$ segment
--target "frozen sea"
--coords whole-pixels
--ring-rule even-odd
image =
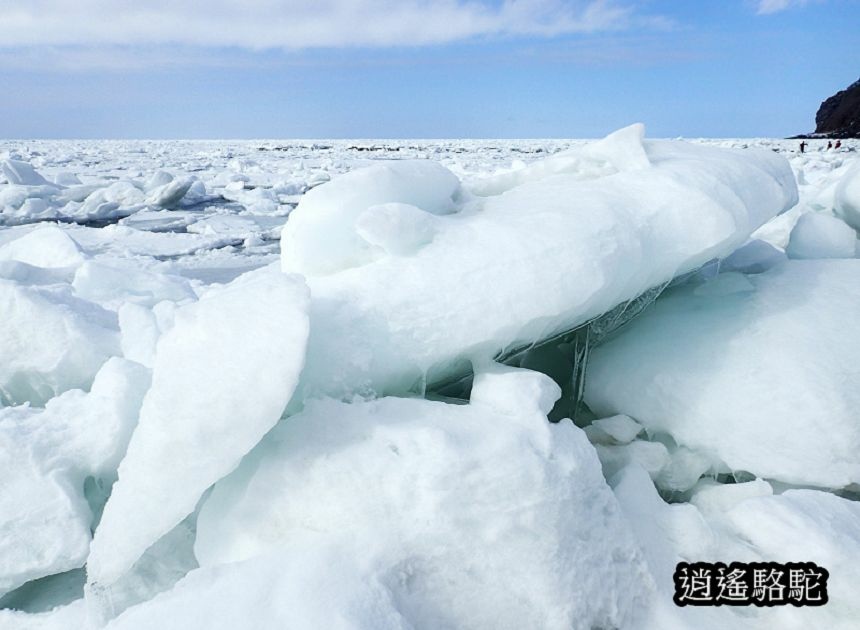
[[[0,629],[28,629],[488,629],[857,629],[860,624],[860,334],[860,140],[845,140],[837,150],[818,140],[749,139],[646,139],[641,124],[596,140],[4,140],[0,149]],[[698,594],[672,580],[679,562],[813,563],[829,572],[827,605],[799,605],[775,573],[747,594],[747,606],[675,605]],[[704,599],[726,596],[726,584],[714,578]]]
[[[246,271],[277,260],[280,229],[304,192],[337,175],[381,160],[434,159],[463,179],[478,178],[490,172],[516,168],[564,150],[587,144],[587,140],[318,140],[181,141],[16,140],[0,142],[0,160],[9,158],[30,163],[48,182],[65,184],[64,189],[33,197],[35,207],[23,207],[28,194],[5,187],[0,190],[0,244],[31,230],[37,222],[56,222],[99,259],[120,259],[137,267],[173,273],[204,283],[227,281]],[[811,141],[806,154],[798,154],[799,141],[775,139],[691,140],[695,142],[722,147],[760,147],[783,154],[812,187],[824,188],[831,170],[856,157],[859,143],[848,140],[841,152],[825,151],[826,141]],[[162,206],[146,195],[169,179],[196,182],[184,197]],[[112,225],[121,226],[104,232],[100,229]],[[152,180],[160,174],[167,174],[163,180]]]

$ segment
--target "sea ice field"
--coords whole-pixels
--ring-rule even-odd
[[[828,150],[825,142],[772,139],[653,139],[637,123],[597,140],[0,141],[0,630],[322,630],[676,630],[857,630],[860,623],[860,140]],[[676,606],[673,575],[679,562],[813,562],[828,570],[826,606]]]

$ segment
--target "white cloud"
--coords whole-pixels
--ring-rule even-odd
[[[758,4],[757,13],[760,15],[765,15],[777,13],[793,7],[799,7],[808,4],[810,0],[758,0]]]
[[[631,5],[619,0],[207,0],[29,0],[0,0],[0,47],[148,45],[167,44],[213,47],[238,47],[251,49],[368,46],[373,47],[427,45],[492,36],[550,36],[618,30],[645,24],[665,26],[664,19],[640,17]],[[790,0],[761,0],[765,4]]]

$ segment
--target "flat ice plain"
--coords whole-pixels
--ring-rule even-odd
[[[860,141],[844,141],[841,151],[779,139],[649,140],[636,124],[600,140],[0,141],[0,626],[3,630],[88,628],[143,629],[380,628],[856,629],[860,623],[860,293]],[[819,608],[678,608],[672,603],[674,566],[681,561],[814,561],[830,571],[829,604]]]

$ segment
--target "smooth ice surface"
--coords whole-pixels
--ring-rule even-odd
[[[304,411],[278,426],[230,477],[218,483],[199,513],[196,553],[208,575],[220,565],[266,557],[283,549],[282,564],[302,563],[308,550],[339,548],[340,558],[331,571],[335,586],[359,566],[354,582],[381,586],[387,619],[402,615],[408,628],[515,628],[620,627],[633,622],[650,587],[639,553],[633,546],[595,456],[582,431],[568,421],[549,425],[545,415],[560,391],[548,377],[531,371],[489,366],[478,373],[471,403],[463,406],[417,399],[388,398],[348,404],[325,398],[308,403]],[[299,607],[325,611],[330,605],[343,606],[340,596],[330,603],[323,588]],[[372,624],[345,610],[342,614],[358,628],[373,628]],[[377,595],[373,589],[359,595],[370,606]],[[187,596],[184,605],[197,606],[192,597],[211,597],[202,593]],[[243,570],[227,564],[219,571]]]
[[[860,430],[856,411],[860,406],[860,389],[849,385],[860,379],[860,335],[845,321],[860,310],[860,260],[789,261],[767,272],[739,278],[737,274],[723,274],[705,285],[684,287],[662,297],[615,338],[594,350],[588,369],[585,399],[598,414],[627,413],[651,430],[669,433],[678,443],[723,461],[729,468],[787,482],[837,488],[860,482]]]
[[[80,567],[87,557],[94,515],[85,495],[85,480],[90,476],[95,486],[107,491],[114,479],[115,472],[133,430],[144,393],[149,385],[149,372],[142,366],[120,358],[111,358],[98,373],[89,393],[73,389],[50,400],[43,411],[24,406],[0,409],[0,460],[3,482],[0,491],[0,595],[30,580]]]
[[[479,197],[463,193],[457,206],[455,179],[447,170],[431,163],[394,163],[351,172],[309,192],[290,216],[281,236],[283,270],[310,274],[312,332],[300,395],[346,395],[353,392],[403,393],[462,369],[462,359],[491,357],[504,349],[526,345],[571,328],[716,257],[732,253],[760,224],[796,203],[796,183],[785,159],[771,152],[727,150],[669,141],[642,141],[640,126],[590,145],[548,159],[562,164],[545,171],[532,164],[511,188],[508,179],[498,184],[501,194]],[[429,212],[457,210],[451,214],[431,217],[436,228],[433,240],[408,256],[392,256],[364,241],[351,222],[371,205],[404,201],[403,194],[412,189],[428,198],[407,200]],[[321,268],[320,257],[334,266]],[[640,156],[628,161],[617,156]]]
[[[88,580],[95,590],[109,586],[125,573],[144,551],[191,512],[206,489],[236,466],[241,458],[276,423],[290,397],[303,364],[308,331],[306,287],[299,277],[283,275],[276,270],[265,269],[245,275],[228,285],[211,289],[198,301],[175,311],[173,327],[162,335],[157,346],[151,388],[144,399],[140,420],[119,470],[119,477],[94,538],[88,565]]]

